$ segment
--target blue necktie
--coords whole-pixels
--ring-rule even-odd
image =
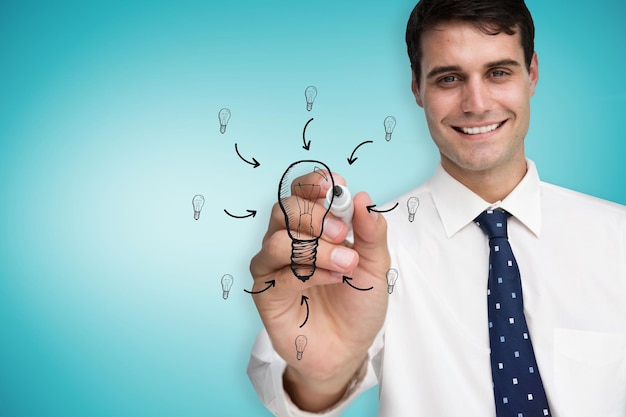
[[[548,403],[535,358],[527,325],[524,314],[520,273],[507,237],[507,218],[511,215],[503,210],[496,209],[483,212],[474,221],[489,238],[490,253],[489,260],[488,298],[489,335],[491,351],[491,363],[497,417],[538,417],[551,416]]]

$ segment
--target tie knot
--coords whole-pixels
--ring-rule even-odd
[[[496,209],[494,210],[487,210],[483,212],[474,220],[476,223],[488,237],[490,239],[498,237],[508,238],[507,231],[507,218],[512,214],[500,209]]]

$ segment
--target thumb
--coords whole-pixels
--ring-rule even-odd
[[[355,195],[353,200],[354,206],[354,212],[352,222],[354,237],[354,243],[353,248],[359,253],[360,261],[360,265],[368,268],[375,268],[371,272],[381,273],[385,274],[390,264],[390,259],[387,244],[387,224],[384,216],[377,212],[368,210],[367,207],[373,205],[371,199],[367,193],[360,192]]]

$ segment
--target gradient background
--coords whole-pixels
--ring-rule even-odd
[[[347,178],[352,190],[367,190],[379,206],[429,176],[439,158],[409,88],[410,74],[403,40],[405,23],[415,1],[235,1],[229,2],[169,1],[4,1],[0,3],[0,314],[0,416],[267,416],[245,375],[250,346],[261,326],[250,296],[242,290],[251,287],[248,260],[258,250],[281,175],[290,163],[303,159],[319,159]],[[533,121],[527,140],[527,153],[537,164],[543,179],[626,205],[626,150],[622,125],[626,109],[625,69],[626,7],[622,0],[590,2],[529,0],[529,7],[535,16],[541,77],[533,103]],[[376,416],[376,389],[359,399],[345,416]],[[207,198],[199,221],[194,221],[190,199],[199,192]],[[304,88],[313,84],[320,90],[311,113],[305,110]],[[226,134],[220,134],[217,113],[221,107],[231,108],[232,116]],[[391,141],[384,141],[383,118],[392,114],[399,120]],[[223,300],[220,279],[226,272],[236,277],[229,299]],[[302,149],[302,128],[313,117],[306,136],[312,143],[309,153]],[[254,169],[235,154],[235,142],[246,159],[256,158],[262,165]],[[224,209],[238,216],[257,209],[258,217],[239,220],[226,216]],[[360,142],[375,141],[358,149],[353,166],[345,161]]]

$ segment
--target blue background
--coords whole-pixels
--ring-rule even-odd
[[[405,24],[414,0],[314,2],[240,0],[230,2],[168,1],[4,1],[0,5],[0,304],[0,416],[267,416],[245,374],[250,347],[261,326],[250,295],[242,290],[252,287],[248,260],[258,250],[281,175],[290,163],[303,159],[319,159],[347,178],[352,190],[367,190],[379,206],[429,176],[439,158],[410,90],[410,72],[403,39]],[[533,102],[533,119],[527,139],[527,154],[536,161],[543,179],[626,205],[626,169],[623,121],[626,110],[624,39],[626,8],[622,0],[591,3],[565,0],[527,2],[535,18],[541,79]],[[372,390],[351,407],[346,416],[376,416],[376,390]],[[304,89],[313,84],[320,90],[311,113],[305,110]],[[226,133],[220,135],[217,113],[224,106],[233,112]],[[191,198],[199,193],[207,198],[199,221],[194,221]],[[390,142],[384,140],[383,119],[394,114],[398,122]],[[235,280],[228,300],[223,299],[219,279],[228,272]],[[306,134],[311,150],[302,149],[302,129],[311,117]],[[359,148],[353,166],[346,162],[357,144],[374,141]],[[233,219],[224,210],[240,216],[257,209],[256,218]],[[261,163],[255,169],[236,155],[235,143],[243,158]]]

